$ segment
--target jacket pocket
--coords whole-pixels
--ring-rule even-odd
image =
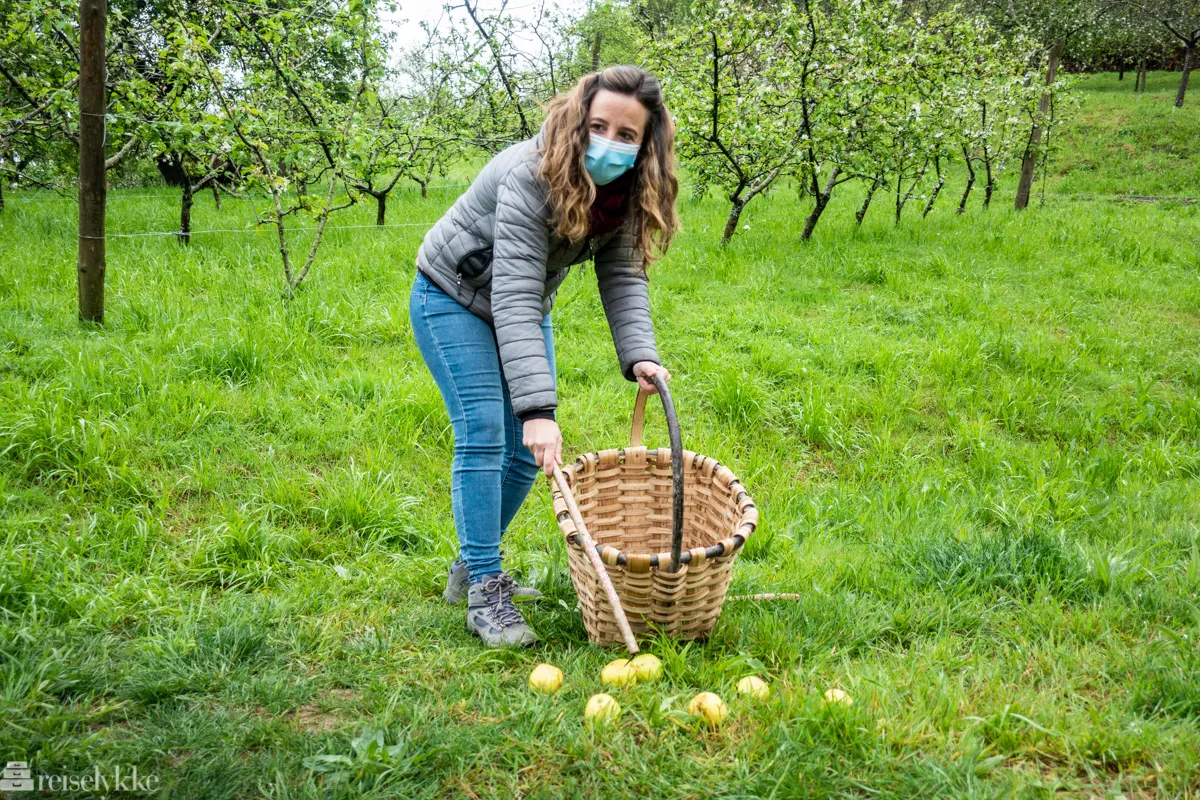
[[[472,288],[478,289],[490,282],[493,259],[493,250],[491,246],[487,246],[470,251],[463,256],[456,266],[456,270],[459,280]]]

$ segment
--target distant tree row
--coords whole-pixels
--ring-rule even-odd
[[[1181,74],[1174,105],[1183,107],[1191,71],[1196,65],[1197,47],[1200,42],[1200,3],[1193,0],[1132,0],[1106,6],[1093,24],[1083,29],[1069,45],[1065,57],[1079,69],[1086,71],[1115,71],[1123,81],[1126,72],[1134,72],[1134,91],[1145,91],[1145,74],[1150,68],[1180,70]]]
[[[680,126],[680,151],[700,192],[715,188],[731,201],[725,239],[735,234],[744,206],[788,176],[813,203],[802,236],[811,236],[833,194],[852,181],[863,194],[857,216],[860,223],[876,198],[887,196],[896,220],[916,200],[926,214],[938,202],[952,165],[968,174],[958,209],[978,190],[986,207],[1002,173],[1020,163],[1017,206],[1027,204],[1034,174],[1069,97],[1057,72],[1065,54],[1075,62],[1130,64],[1143,76],[1147,65],[1174,57],[1183,69],[1175,104],[1182,106],[1200,32],[1200,0],[895,0],[592,0],[577,15],[564,14],[545,1],[522,19],[481,0],[449,0],[442,23],[407,51],[397,51],[384,19],[398,11],[390,0],[110,0],[107,37],[108,111],[105,120],[107,166],[117,174],[145,174],[148,168],[180,191],[179,241],[190,243],[192,208],[198,195],[253,190],[271,198],[259,223],[275,226],[288,294],[305,278],[322,237],[294,257],[288,240],[288,220],[305,215],[321,230],[333,212],[364,199],[375,204],[377,223],[386,225],[388,197],[402,181],[426,190],[452,163],[473,153],[490,154],[537,131],[545,101],[587,72],[620,62],[646,63],[662,76]],[[79,143],[79,8],[76,0],[0,1],[0,211],[6,185],[63,191],[73,184]]]
[[[420,45],[397,53],[383,18],[396,7],[385,0],[204,0],[182,4],[112,0],[108,14],[105,138],[110,169],[145,175],[147,166],[180,192],[178,240],[191,243],[193,206],[199,194],[210,191],[218,207],[222,192],[264,194],[270,203],[257,222],[276,229],[286,297],[303,282],[315,259],[329,215],[365,199],[377,205],[376,223],[386,225],[387,199],[403,180],[419,186],[422,193],[453,163],[473,151],[493,152],[537,130],[541,102],[589,67],[571,55],[574,22],[546,12],[533,24],[519,23],[504,12],[483,13],[477,0],[459,2],[441,30],[427,29]],[[70,195],[78,164],[79,5],[73,0],[25,0],[0,4],[0,211],[4,186],[36,187]],[[316,227],[316,235],[297,251],[289,234],[302,216]],[[542,55],[532,55],[515,40],[531,34],[542,39]]]
[[[680,154],[696,179],[697,192],[716,187],[732,203],[722,240],[734,236],[745,205],[788,175],[813,202],[800,237],[811,237],[833,194],[850,181],[866,189],[855,218],[860,225],[877,195],[888,194],[896,222],[914,197],[927,215],[940,196],[951,163],[965,164],[969,178],[956,207],[964,211],[980,174],[985,208],[991,200],[999,174],[1014,157],[1023,155],[1030,123],[1044,125],[1047,115],[1037,108],[1042,89],[1028,81],[1028,64],[1037,46],[1030,41],[1000,37],[982,21],[951,10],[926,18],[890,4],[833,2],[768,5],[750,0],[709,0],[672,39],[651,43],[652,61],[664,78],[680,128]]]

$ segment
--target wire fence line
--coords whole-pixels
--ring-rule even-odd
[[[187,231],[155,231],[124,233],[106,233],[106,238],[135,238],[165,236],[187,236],[216,233],[252,234],[261,235],[265,234],[264,227],[250,228],[218,229],[203,229]],[[400,223],[379,225],[375,224],[361,225],[327,225],[324,231],[372,229],[394,228],[431,227],[436,222],[415,222],[413,223]],[[316,226],[297,226],[290,229],[290,232],[309,231],[317,231]],[[270,221],[262,225],[272,225]]]
[[[198,229],[185,232],[180,230],[168,231],[152,231],[117,233],[106,233],[104,239],[124,239],[162,237],[176,237],[211,234],[245,234],[266,235],[264,227],[273,224],[268,219],[251,228]],[[1055,197],[1070,201],[1095,202],[1177,202],[1185,205],[1199,202],[1200,198],[1181,196],[1153,196],[1062,194]],[[327,225],[324,231],[425,227],[431,227],[435,222],[348,225]],[[163,193],[146,193],[131,195],[110,195],[107,199],[157,198],[170,199],[171,195]],[[288,232],[317,231],[317,226],[293,226]],[[464,184],[447,183],[429,186],[428,189],[458,187]],[[233,199],[242,199],[254,205],[250,195],[228,195]],[[30,202],[43,192],[39,189],[31,198],[15,198],[26,203]]]
[[[272,226],[273,220],[263,220],[253,227],[239,228],[218,228],[196,229],[185,232],[181,230],[128,232],[105,232],[104,239],[125,239],[167,237],[178,237],[211,234],[244,234],[267,235],[266,226]],[[402,223],[347,225],[326,225],[325,232],[344,230],[364,230],[368,229],[430,227],[436,222],[411,222]],[[168,189],[161,192],[149,192],[125,194],[115,191],[107,195],[106,203],[116,199],[174,199],[174,195]],[[461,183],[455,182],[429,185],[426,189],[461,188],[469,187],[469,180]],[[247,194],[227,194],[229,199],[246,201],[258,215],[253,195]],[[287,233],[316,231],[318,226],[291,226]],[[40,188],[31,197],[11,198],[24,203],[30,203],[44,193]],[[266,199],[269,195],[261,195],[258,199]],[[81,238],[102,238],[81,235]]]
[[[408,133],[409,138],[434,143],[456,143],[485,142],[509,145],[517,143],[522,140],[505,137],[470,137],[437,135],[426,133]],[[173,120],[147,118],[123,112],[115,112],[110,110],[102,114],[91,112],[75,112],[85,116],[128,121],[152,125],[183,125]],[[277,133],[289,133],[306,134],[315,133],[341,135],[346,133],[344,129],[318,127],[314,126],[298,127],[271,125],[271,131]],[[389,131],[390,129],[380,127],[380,131]]]
[[[139,200],[160,199],[175,200],[177,195],[166,193],[159,194],[115,195],[110,194],[107,200],[127,200],[134,199]],[[464,189],[470,184],[462,183],[446,183],[425,187],[430,191],[437,189],[459,188]],[[223,198],[236,199],[248,199],[246,195],[223,193]],[[404,188],[410,191],[415,191],[420,187],[416,186],[409,187]],[[209,190],[205,189],[194,194],[198,197]],[[269,199],[270,195],[256,195],[260,199]]]
[[[109,190],[106,201],[137,199],[175,199],[176,195],[167,188],[162,191],[155,193],[124,193],[120,190]],[[470,182],[465,180],[461,182],[448,182],[436,184],[431,184],[425,188],[430,191],[435,190],[459,188],[464,189],[470,186]],[[39,188],[32,196],[24,197],[7,198],[10,202],[17,201],[24,203],[30,203],[46,191]],[[226,192],[222,196],[232,199],[241,199],[250,200],[251,195]],[[403,190],[415,191],[419,188],[418,184],[414,186],[403,185]],[[55,194],[56,197],[64,197],[68,199],[78,199],[72,194]],[[270,194],[254,195],[262,199],[268,199]],[[196,193],[198,195],[208,191],[207,187],[206,189]]]

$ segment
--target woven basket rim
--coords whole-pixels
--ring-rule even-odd
[[[731,558],[756,530],[758,517],[756,503],[735,473],[716,459],[682,448],[685,463],[689,459],[694,470],[700,458],[713,463],[708,479],[712,481],[722,470],[730,476],[729,485],[738,487],[733,499],[739,505],[739,519],[733,533],[707,548],[697,547],[681,552],[681,564],[687,564],[697,559]],[[640,571],[656,568],[663,562],[662,556],[670,557],[670,553],[642,554],[631,553],[608,544],[595,546],[605,564],[612,566],[620,565]],[[653,448],[642,445],[636,445],[600,451],[589,451],[578,455],[573,463],[563,471],[573,485],[586,464],[589,455],[599,461],[602,453],[615,453],[624,462],[627,450],[636,449],[656,452],[656,460],[666,453],[669,464],[670,447]],[[575,535],[565,535],[568,545],[583,550]],[[569,515],[565,513],[556,515],[561,531],[565,517],[569,521]],[[552,497],[561,497],[558,487],[552,483]]]

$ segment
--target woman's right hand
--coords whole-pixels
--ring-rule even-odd
[[[523,423],[523,444],[531,451],[538,466],[550,477],[553,473],[553,465],[562,465],[562,437],[556,421],[547,419],[531,419]]]

